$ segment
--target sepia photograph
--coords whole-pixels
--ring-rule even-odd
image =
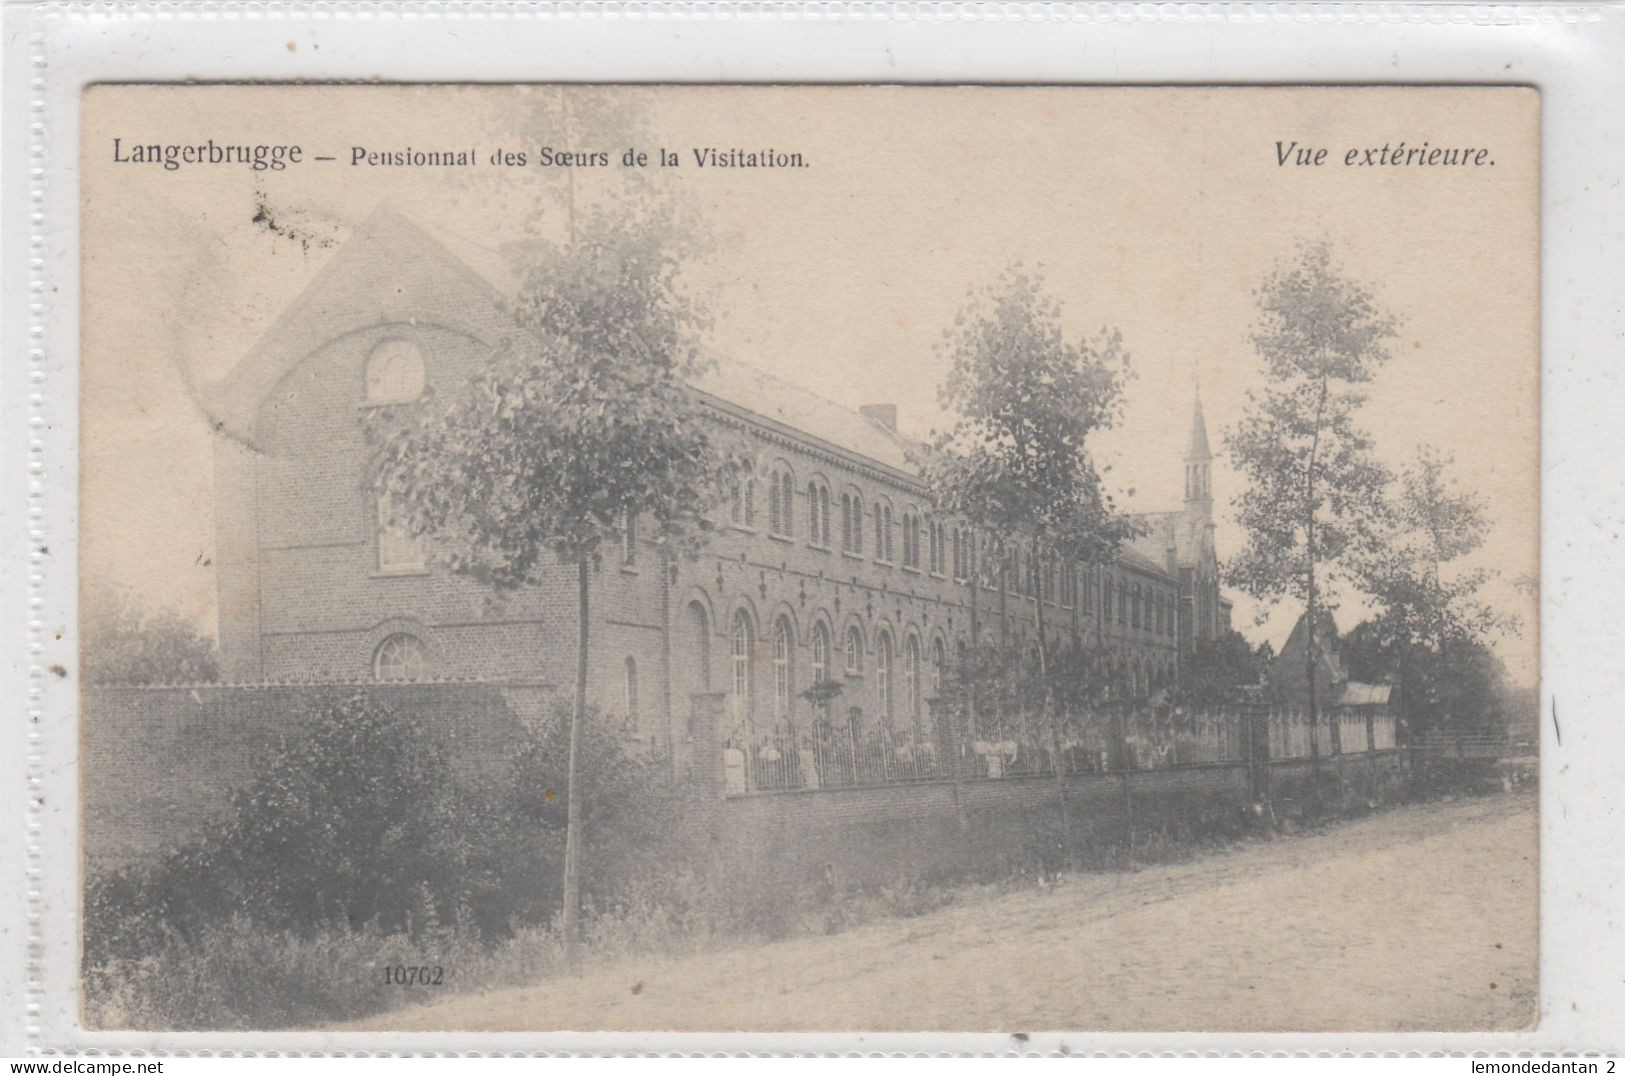
[[[1539,1019],[1538,596],[1540,521],[1540,94],[1523,87],[1171,87],[807,85],[106,85],[81,97],[79,1017],[88,1029],[163,1031],[1459,1032],[1528,1030]]]

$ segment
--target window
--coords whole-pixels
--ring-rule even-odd
[[[1093,612],[1094,571],[1086,567],[1081,580],[1081,589],[1082,609],[1084,613],[1089,614]]]
[[[860,496],[855,493],[844,493],[842,497],[842,547],[844,551],[856,554],[861,553],[863,547],[864,513]]]
[[[776,468],[770,477],[769,522],[769,532],[782,536],[789,536],[793,529],[794,514],[793,510],[794,492],[793,478],[787,468]]]
[[[933,642],[932,651],[932,678],[931,689],[933,697],[940,698],[944,695],[946,683],[946,650],[942,639],[938,638]]]
[[[427,672],[427,653],[420,639],[410,634],[398,633],[386,637],[376,649],[373,661],[373,672],[375,679],[383,681],[406,681],[423,679]]]
[[[828,628],[821,622],[816,622],[812,629],[811,642],[812,682],[815,687],[830,681],[829,668],[831,646]],[[828,714],[828,698],[820,696],[824,699],[819,704],[819,709],[826,717]]]
[[[1053,604],[1056,599],[1056,562],[1050,558],[1045,558],[1042,567],[1042,595],[1044,601]]]
[[[964,566],[963,533],[962,528],[954,528],[952,539],[952,564],[953,568],[952,575],[957,580],[963,580],[966,576]]]
[[[377,566],[380,573],[421,571],[424,567],[424,556],[422,544],[411,532],[404,520],[400,518],[396,500],[388,492],[377,495]]]
[[[862,669],[862,658],[863,646],[861,634],[857,627],[851,627],[847,633],[845,648],[845,670],[848,675],[858,675]]]
[[[781,729],[788,726],[792,717],[792,693],[793,689],[792,664],[792,633],[787,620],[781,617],[775,623],[773,656],[772,660],[774,681],[774,709],[775,727]]]
[[[891,507],[877,502],[873,509],[875,540],[874,558],[878,561],[893,562],[893,516]]]
[[[622,542],[623,566],[628,567],[635,566],[636,560],[637,530],[637,517],[635,511],[628,509],[623,513],[622,534]]]
[[[750,622],[746,613],[739,611],[734,618],[731,639],[731,655],[732,681],[731,702],[735,724],[748,728],[752,688],[751,662],[752,634]]]
[[[904,667],[904,704],[907,717],[917,725],[921,716],[921,693],[922,683],[921,652],[918,638],[911,635],[905,640]]]
[[[1118,580],[1116,586],[1117,594],[1116,598],[1117,620],[1119,624],[1128,624],[1128,589],[1126,581]]]
[[[1108,622],[1113,618],[1114,580],[1109,576],[1103,578],[1102,587],[1102,609],[1103,619]]]
[[[811,481],[807,488],[809,530],[808,535],[809,543],[827,547],[830,543],[831,532],[830,511],[830,495],[827,487],[816,481]]]
[[[627,725],[635,728],[638,724],[638,685],[636,660],[629,655],[625,660],[624,699],[625,714]]]
[[[425,366],[420,349],[408,340],[390,339],[379,343],[368,356],[365,363],[365,400],[371,404],[385,404],[409,402],[420,398],[425,385]]]
[[[916,568],[920,567],[921,537],[920,521],[918,515],[906,510],[903,515],[903,563],[905,567]]]
[[[748,528],[755,525],[754,514],[755,478],[735,482],[731,488],[731,505],[730,520],[736,526]]]
[[[889,633],[882,632],[877,643],[876,664],[877,688],[882,720],[890,723],[894,716],[894,705],[892,677],[893,653],[893,645]]]

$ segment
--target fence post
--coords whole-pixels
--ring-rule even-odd
[[[1117,733],[1118,761],[1121,781],[1124,830],[1129,869],[1135,869],[1136,861],[1133,793],[1131,784],[1133,767],[1128,741],[1128,704],[1115,702],[1107,704],[1112,706]]]
[[[704,803],[722,799],[725,792],[724,764],[719,733],[723,718],[725,695],[721,693],[694,693],[690,697],[689,741],[690,745],[690,780],[695,796]]]
[[[1244,703],[1242,712],[1247,735],[1247,760],[1249,780],[1250,808],[1256,809],[1258,819],[1268,831],[1273,814],[1270,785],[1271,767],[1272,708],[1254,703]]]
[[[951,794],[958,831],[962,836],[969,832],[969,824],[963,800],[963,744],[955,715],[958,709],[951,703],[939,698],[932,698],[926,701],[932,717],[932,724],[937,733],[939,757],[944,756],[951,782]]]

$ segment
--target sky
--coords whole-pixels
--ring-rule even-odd
[[[1193,396],[1199,385],[1212,441],[1220,557],[1242,545],[1230,504],[1240,485],[1222,441],[1263,372],[1251,343],[1258,284],[1304,242],[1329,242],[1343,271],[1367,286],[1401,326],[1360,417],[1384,462],[1398,467],[1424,443],[1450,454],[1458,481],[1484,496],[1491,526],[1471,564],[1499,572],[1485,596],[1526,626],[1496,646],[1518,680],[1535,679],[1535,596],[1512,581],[1536,576],[1538,529],[1538,97],[1509,88],[1184,89],[921,87],[95,87],[86,93],[83,135],[81,562],[86,585],[125,588],[145,606],[173,608],[214,630],[212,427],[201,390],[227,374],[371,211],[389,204],[494,263],[504,245],[532,234],[562,235],[571,198],[579,209],[641,184],[680,205],[706,245],[684,265],[684,284],[713,314],[705,345],[844,404],[896,403],[903,432],[923,436],[946,423],[936,395],[947,366],[939,345],[967,293],[1015,262],[1040,270],[1073,336],[1118,328],[1135,370],[1120,422],[1095,442],[1121,505],[1135,512],[1178,507]],[[175,170],[129,161],[132,145],[205,142],[300,144],[306,160],[280,171],[184,164]],[[1344,167],[1346,150],[1399,144],[1488,149],[1481,167]],[[473,149],[481,166],[458,170],[351,165],[354,150]],[[802,153],[804,169],[697,169],[691,150],[707,146]],[[1230,588],[1239,630],[1280,645],[1299,609],[1262,607]],[[566,169],[535,164],[539,148],[609,154],[612,167]],[[679,167],[620,168],[623,151],[675,151]],[[1326,148],[1324,165],[1280,165],[1277,144]],[[1363,615],[1357,598],[1345,594],[1338,620],[1346,630]],[[528,153],[526,167],[490,167],[496,150]]]

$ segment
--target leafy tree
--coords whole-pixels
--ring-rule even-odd
[[[600,549],[639,525],[669,550],[696,549],[712,526],[706,514],[743,458],[710,431],[689,384],[698,363],[696,340],[704,315],[677,287],[682,254],[667,214],[645,201],[593,212],[578,223],[568,245],[536,241],[513,311],[526,336],[496,353],[460,394],[446,403],[425,402],[406,416],[386,437],[380,479],[410,531],[427,539],[432,561],[505,589],[540,584],[562,563],[575,569],[578,599],[577,665],[567,788],[563,926],[567,952],[575,959],[580,901],[581,791],[576,764],[586,707],[591,572]]]
[[[1178,689],[1179,700],[1196,705],[1231,703],[1242,699],[1247,689],[1258,686],[1267,675],[1274,658],[1273,649],[1267,641],[1255,648],[1238,632],[1232,630],[1211,641],[1198,642]]]
[[[138,685],[211,682],[218,678],[217,651],[214,642],[200,634],[192,624],[173,611],[144,612],[123,592],[99,587],[88,590],[82,609],[81,671],[86,683]]]
[[[1227,437],[1228,450],[1247,481],[1235,507],[1247,541],[1228,567],[1233,584],[1270,605],[1288,598],[1303,602],[1307,627],[1308,704],[1313,762],[1317,767],[1315,626],[1327,605],[1327,590],[1350,577],[1355,555],[1370,539],[1369,524],[1382,514],[1382,494],[1389,477],[1372,455],[1370,439],[1354,422],[1365,397],[1360,389],[1388,357],[1387,342],[1395,333],[1395,319],[1381,312],[1368,289],[1342,275],[1326,243],[1301,247],[1294,262],[1270,272],[1257,292],[1258,316],[1252,343],[1265,364],[1266,386],[1249,393],[1243,416]],[[1339,748],[1333,724],[1333,750]]]
[[[1063,565],[1108,563],[1122,540],[1134,532],[1130,521],[1117,511],[1088,450],[1089,435],[1109,427],[1119,412],[1130,363],[1117,330],[1104,329],[1094,338],[1067,339],[1059,303],[1047,293],[1041,277],[1016,264],[986,287],[972,289],[953,326],[945,331],[942,354],[950,369],[939,400],[958,420],[936,439],[924,460],[923,473],[938,508],[962,517],[1001,551],[1026,547],[1025,566],[1036,617],[1038,682],[1042,685],[1041,715],[1049,733],[1064,826],[1067,811],[1055,687],[1050,674],[1052,655],[1041,598],[1044,566],[1057,560]]]
[[[1484,642],[1496,633],[1517,631],[1516,619],[1500,615],[1478,595],[1495,573],[1459,563],[1479,548],[1487,531],[1484,502],[1477,493],[1460,489],[1448,473],[1450,460],[1426,445],[1402,472],[1383,516],[1382,540],[1363,552],[1358,563],[1359,584],[1381,609],[1379,615],[1363,625],[1372,645],[1384,652],[1411,690],[1406,692],[1414,723],[1446,727],[1483,707],[1485,694],[1498,695],[1500,688],[1486,685],[1504,679],[1504,672],[1485,665]]]
[[[454,928],[463,939],[499,939],[520,923],[544,922],[559,906],[557,896],[543,896],[538,882],[559,868],[567,825],[564,804],[551,790],[563,787],[572,708],[562,701],[535,730],[508,712],[489,716],[477,744],[453,733],[465,715],[385,703],[374,693],[350,692],[323,699],[295,717],[293,730],[220,822],[154,864],[95,876],[86,887],[85,963],[90,968],[111,956],[139,959],[160,951],[168,935],[190,940],[241,916],[265,930],[307,937],[332,929],[353,934],[371,929],[418,938],[441,927]],[[617,857],[601,861],[587,892],[608,899],[659,857],[653,853],[669,835],[663,829],[665,785],[647,764],[628,757],[608,730],[591,722],[582,734],[578,772],[594,828],[613,833]]]

